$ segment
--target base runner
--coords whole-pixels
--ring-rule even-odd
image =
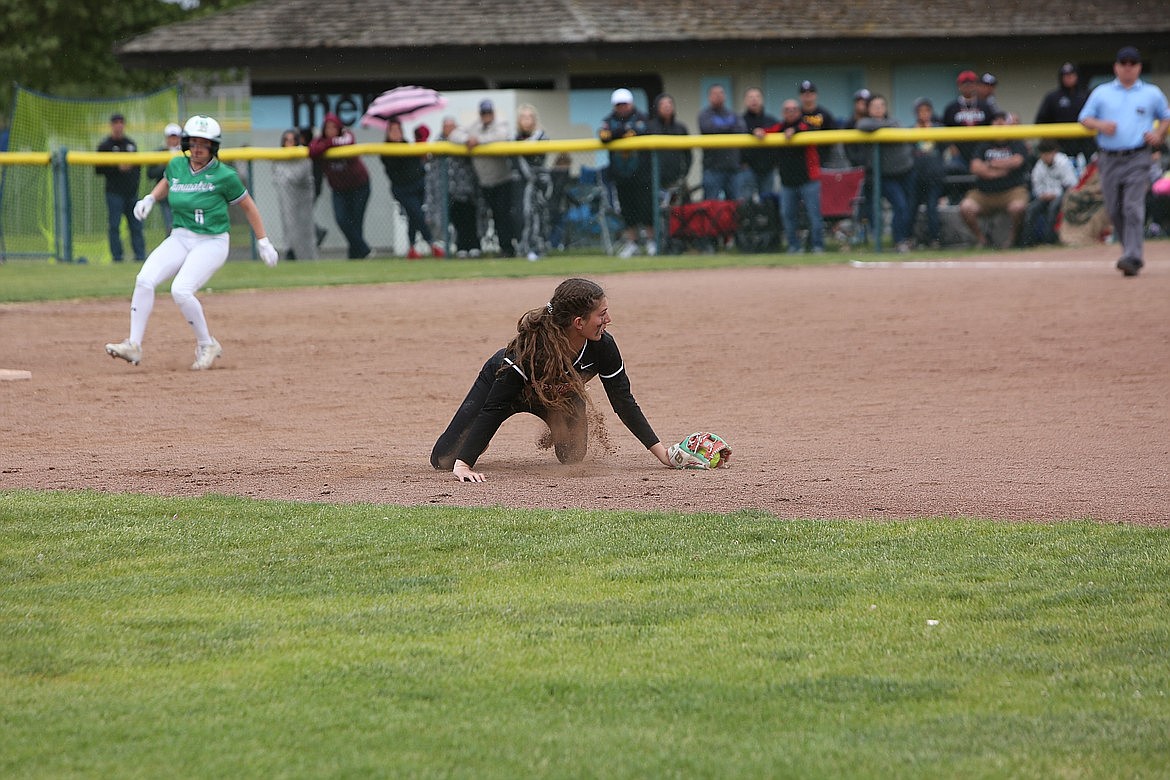
[[[105,351],[111,356],[138,366],[143,356],[142,344],[147,324],[153,308],[156,288],[172,277],[171,295],[194,332],[197,342],[192,370],[207,370],[222,353],[221,345],[210,333],[201,304],[195,295],[226,262],[229,250],[229,204],[239,204],[256,238],[260,256],[269,267],[277,265],[278,253],[268,238],[257,206],[233,168],[217,158],[221,140],[220,124],[211,117],[196,114],[186,122],[181,137],[182,156],[175,157],[167,164],[164,176],[147,195],[134,206],[134,216],[144,222],[155,203],[165,198],[169,201],[173,216],[173,231],[147,258],[137,276],[131,303],[129,337],[122,342],[106,344]]]

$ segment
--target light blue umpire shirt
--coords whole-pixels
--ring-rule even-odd
[[[1077,119],[1082,120],[1089,117],[1116,122],[1116,133],[1111,136],[1099,133],[1096,138],[1099,148],[1108,151],[1125,151],[1145,146],[1144,134],[1151,130],[1156,119],[1164,121],[1170,120],[1170,108],[1165,95],[1159,88],[1140,79],[1127,89],[1116,79],[1094,88]]]

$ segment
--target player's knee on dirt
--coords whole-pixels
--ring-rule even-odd
[[[580,440],[575,440],[564,442],[558,442],[554,444],[554,451],[559,461],[563,464],[568,464],[579,463],[584,459],[587,449],[587,443],[583,438]]]
[[[585,405],[583,399],[575,399],[574,413],[566,415],[562,414],[549,414],[546,420],[552,437],[555,455],[562,464],[578,463],[584,459],[587,449],[587,437],[588,431],[584,411]]]

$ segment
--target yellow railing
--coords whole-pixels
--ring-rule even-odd
[[[333,148],[325,156],[339,158],[368,155],[405,156],[425,154],[467,156],[510,156],[556,152],[592,152],[604,150],[660,150],[738,148],[867,143],[891,143],[930,140],[944,143],[1003,139],[1018,140],[1082,138],[1096,135],[1076,122],[1059,124],[921,128],[885,128],[870,132],[851,130],[833,130],[797,133],[790,140],[778,132],[761,139],[745,134],[695,135],[675,136],[647,135],[615,140],[605,144],[593,138],[537,141],[503,141],[479,145],[470,151],[465,145],[442,141],[409,144],[363,143]],[[170,158],[169,152],[105,153],[87,151],[67,151],[67,163],[82,165],[107,165],[127,162],[126,154],[132,154],[140,164],[162,164]],[[306,147],[236,147],[222,150],[220,156],[226,161],[266,159],[270,160],[293,159],[307,155]],[[0,152],[0,165],[36,165],[49,163],[49,152]]]

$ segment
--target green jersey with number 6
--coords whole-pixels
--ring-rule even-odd
[[[197,173],[191,171],[189,160],[186,156],[176,156],[169,161],[166,168],[166,175],[169,186],[168,200],[172,210],[174,227],[185,228],[195,233],[215,235],[228,232],[230,228],[228,205],[237,203],[247,195],[247,191],[234,168],[224,164],[217,158],[213,158],[210,163]]]

